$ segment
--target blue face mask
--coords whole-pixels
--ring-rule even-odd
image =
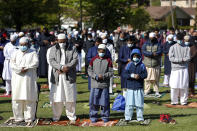
[[[121,38],[119,39],[123,41],[125,39]]]
[[[177,40],[177,43],[181,45],[182,44],[182,40]]]
[[[22,52],[24,52],[29,48],[26,46],[19,46],[19,47]]]
[[[190,45],[190,42],[185,42],[185,45],[188,46]]]
[[[133,61],[136,63],[139,62],[140,59],[136,57],[134,59],[133,57]]]
[[[98,53],[99,57],[104,57],[105,55],[105,53]]]
[[[174,42],[172,41],[168,41],[169,44],[172,44]]]

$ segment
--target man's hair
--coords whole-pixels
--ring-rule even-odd
[[[102,43],[102,39],[100,37],[96,38],[96,41],[94,42],[101,43]]]

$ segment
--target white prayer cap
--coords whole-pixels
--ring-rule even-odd
[[[73,29],[73,32],[77,31],[75,30],[77,29]]]
[[[75,31],[74,34],[75,36],[78,35],[78,31]]]
[[[14,34],[10,36],[10,41],[15,41],[16,40],[18,36]]]
[[[173,39],[174,36],[171,34],[169,36],[168,34],[168,39]]]
[[[188,36],[187,34],[184,38],[184,40],[189,40],[190,38],[189,34]]]
[[[66,35],[62,33],[58,35],[58,39],[66,39]]]
[[[99,34],[99,37],[101,37],[103,33],[101,31]]]
[[[23,37],[22,38],[21,37],[19,41],[20,45],[22,43],[28,43],[28,37]]]
[[[88,28],[89,31],[93,30],[91,29],[93,28]]]
[[[101,36],[101,38],[105,38],[107,36],[106,33],[102,33]]]
[[[25,33],[21,32],[19,33],[19,37],[21,37],[25,35],[23,34]]]
[[[100,30],[97,30],[97,34],[101,33],[100,32]]]
[[[155,33],[153,32],[152,31],[149,35],[149,38],[151,38],[155,37]]]
[[[101,49],[106,50],[106,45],[104,44],[100,44],[98,47],[98,49]]]

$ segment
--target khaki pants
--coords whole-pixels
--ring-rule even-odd
[[[151,84],[153,84],[153,90],[158,93],[159,91],[159,86],[160,72],[160,66],[154,68],[150,68],[146,67],[148,75],[146,79],[145,80],[145,88],[144,93],[146,94],[150,92]]]

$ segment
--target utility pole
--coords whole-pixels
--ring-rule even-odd
[[[83,21],[82,17],[83,13],[82,15],[82,0],[80,0],[80,28],[81,32],[83,28],[82,25],[82,19]]]
[[[172,25],[175,30],[174,20],[174,17],[172,4],[172,0],[170,0],[170,5],[171,13]]]

